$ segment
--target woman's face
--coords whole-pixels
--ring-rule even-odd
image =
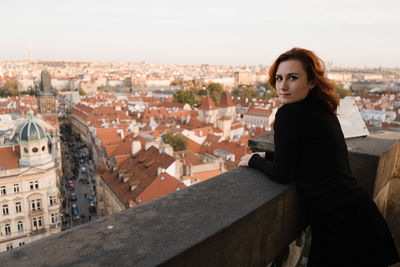
[[[294,103],[303,100],[307,95],[310,89],[314,87],[312,83],[308,81],[307,74],[303,68],[301,61],[292,59],[290,60],[284,61],[279,64],[275,77],[276,78],[275,87],[278,93],[280,100],[282,104]]]

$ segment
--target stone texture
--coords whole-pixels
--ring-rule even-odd
[[[388,193],[386,211],[386,218],[388,225],[391,230],[399,252],[400,250],[400,179],[393,179],[389,182],[388,189]]]
[[[41,266],[45,265],[58,266],[86,265],[91,266],[153,266],[161,264],[167,266],[265,266],[286,249],[289,243],[297,237],[304,226],[301,207],[294,186],[280,185],[266,178],[261,172],[245,167],[240,167],[211,179],[142,205],[78,227],[10,251],[0,254],[0,262],[6,262],[10,266]]]

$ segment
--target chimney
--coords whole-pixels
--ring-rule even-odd
[[[141,149],[141,142],[139,141],[134,140],[133,142],[132,140],[132,145],[131,154],[133,155],[140,151]]]

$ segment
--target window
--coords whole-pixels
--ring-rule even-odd
[[[3,205],[3,215],[8,215],[9,214],[8,205]]]
[[[32,210],[40,210],[41,208],[41,200],[39,199],[35,200],[32,200],[31,203]]]
[[[50,196],[49,198],[50,206],[55,205],[57,203],[56,198],[56,196]]]
[[[37,230],[37,229],[42,227],[43,226],[42,221],[42,217],[36,217],[38,218],[33,218],[33,230]]]
[[[7,251],[12,249],[13,247],[12,243],[10,243],[6,245],[6,247]]]
[[[6,224],[5,227],[5,233],[6,235],[10,235],[11,233],[11,229],[10,224]]]
[[[17,228],[18,226],[18,231],[20,231],[20,232],[24,230],[23,226],[23,222],[22,221],[18,221]]]
[[[2,195],[6,195],[6,186],[1,186],[0,190],[0,194]]]
[[[32,190],[39,189],[39,185],[38,181],[36,181],[32,182],[34,181],[30,182],[30,190]]]
[[[25,245],[25,240],[23,239],[19,241],[19,246],[21,246]]]
[[[14,184],[14,193],[18,193],[19,191],[19,184]]]
[[[56,213],[52,213],[51,216],[51,224],[55,224],[58,220],[58,214]]]
[[[20,202],[17,202],[16,205],[16,211],[17,213],[22,211],[22,207]]]

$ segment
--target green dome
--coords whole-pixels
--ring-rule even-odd
[[[23,125],[20,131],[19,136],[20,141],[28,141],[26,142],[39,140],[47,138],[46,133],[43,127],[33,119],[33,112],[34,111],[30,110],[28,112],[29,118],[27,122]]]

